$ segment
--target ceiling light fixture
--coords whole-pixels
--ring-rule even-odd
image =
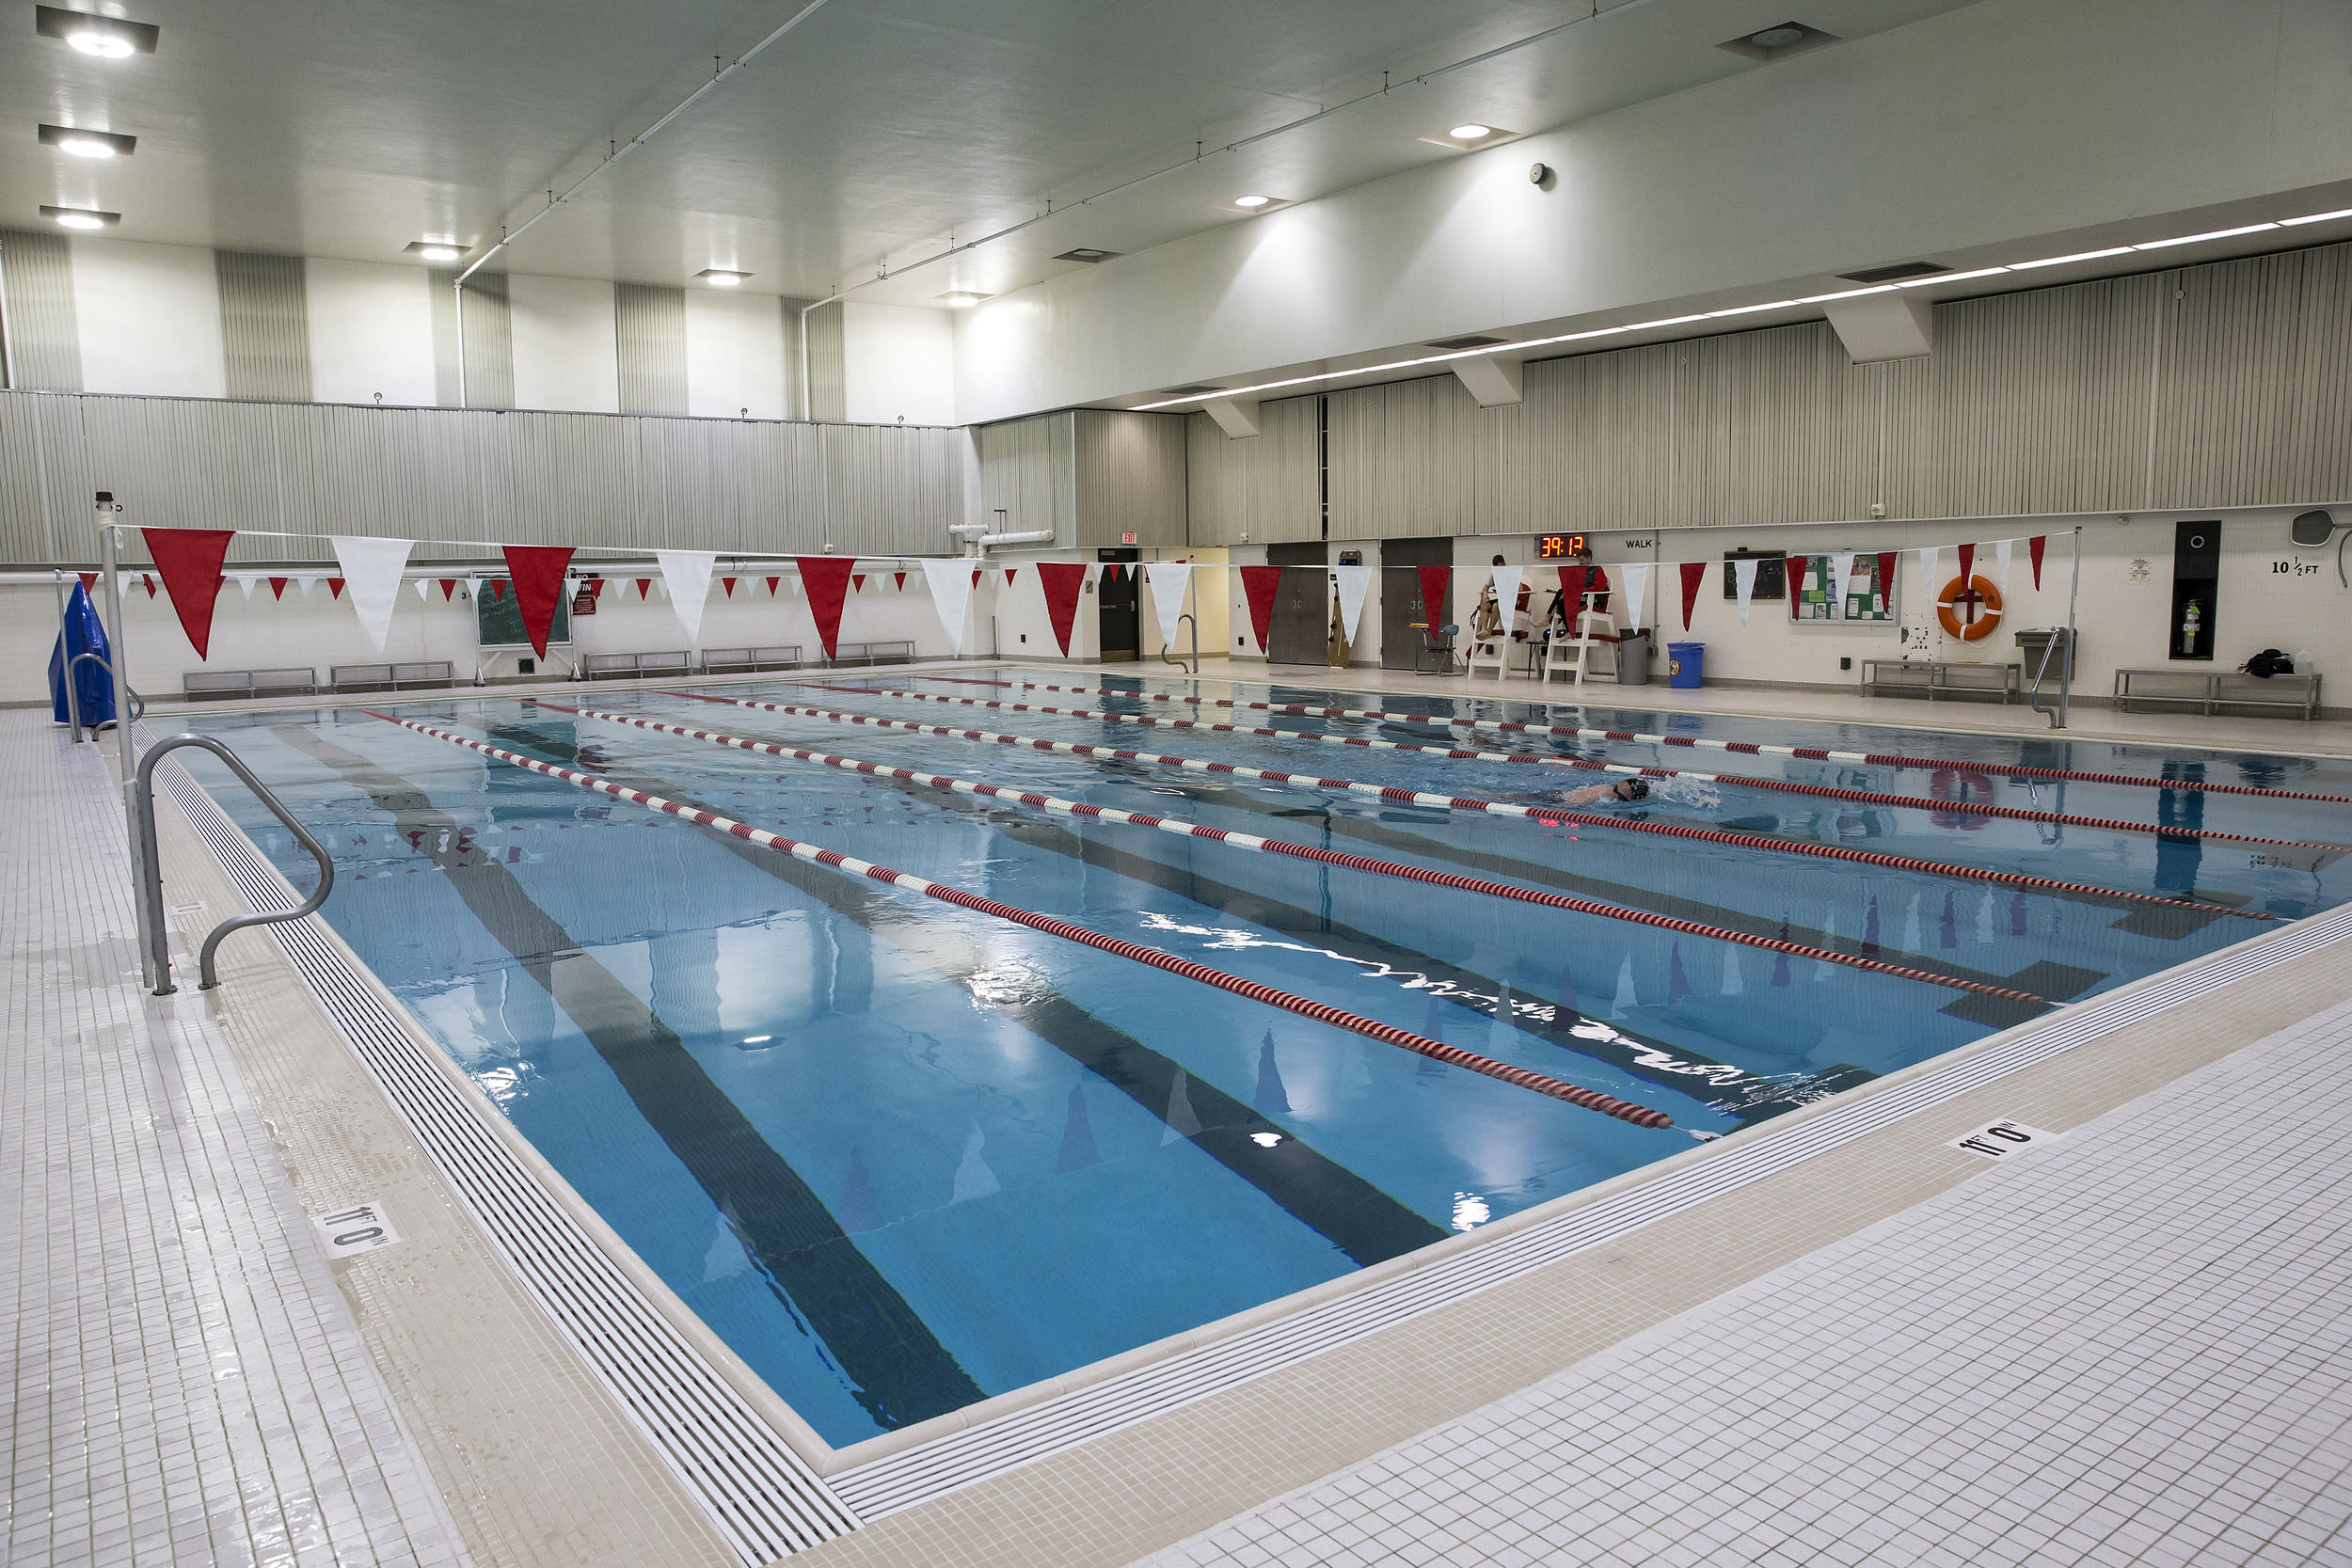
[[[936,296],[953,309],[964,309],[994,296],[987,293],[961,290],[948,292]]]
[[[1418,139],[1454,150],[1486,146],[1515,137],[1517,133],[1478,121],[1465,121],[1441,132],[1430,134]]]
[[[1764,29],[1748,36],[1750,42],[1763,49],[1778,49],[1803,40],[1806,34],[1802,26],[1783,25]]]
[[[136,137],[75,127],[63,127],[44,123],[38,126],[38,139],[42,144],[72,156],[92,159],[102,159],[131,155],[135,149]]]
[[[2010,264],[2010,270],[2020,271],[2108,258],[2131,253],[2132,246],[2119,246],[2093,250],[2056,257],[2031,260]]]
[[[2266,221],[2253,224],[2201,233],[2136,244],[2130,248],[2141,251],[2169,247],[2233,237],[2280,228],[2278,223]]]
[[[43,204],[40,208],[41,215],[65,228],[79,230],[95,230],[118,224],[121,220],[119,213],[97,210],[60,207]]]
[[[1066,251],[1056,256],[1053,260],[1096,264],[1117,257],[1120,254],[1097,247],[1082,246]]]
[[[2292,227],[2336,220],[2352,219],[2352,208],[2325,213],[2310,214],[2280,220],[2281,227]]]
[[[1233,198],[1232,205],[1244,210],[1253,210],[1269,205],[1274,199],[1270,197],[1260,194],[1247,194]]]
[[[412,242],[405,247],[405,252],[431,262],[453,261],[464,256],[466,247],[452,239],[438,238],[427,238]]]
[[[728,288],[739,287],[752,277],[750,273],[730,269],[709,268],[697,273],[697,277],[711,287]]]
[[[138,53],[154,53],[161,29],[153,25],[49,6],[37,6],[36,29],[40,36],[59,40],[82,54],[103,59],[122,59]]]
[[[1448,135],[1457,140],[1468,141],[1480,139],[1491,135],[1491,128],[1486,125],[1472,122],[1454,126],[1450,129]]]

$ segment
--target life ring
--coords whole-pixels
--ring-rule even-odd
[[[1973,575],[1964,580],[1956,575],[1937,595],[1936,613],[1946,634],[1964,641],[1974,641],[1991,635],[2000,621],[2003,603],[1998,588],[1983,576]],[[1964,624],[1957,610],[1964,604],[1970,615]],[[1971,591],[1975,603],[1965,603]]]
[[[1980,829],[1991,819],[1973,809],[1993,806],[1996,793],[1992,780],[1982,774],[1963,772],[1948,768],[1936,768],[1931,773],[1928,793],[1934,800],[1949,802],[1952,809],[1937,809],[1931,812],[1931,819],[1938,826],[1973,832]]]

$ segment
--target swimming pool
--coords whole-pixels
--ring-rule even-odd
[[[494,1102],[681,1298],[829,1442],[845,1446],[1240,1311],[1536,1205],[2344,899],[2334,803],[2196,787],[2352,794],[2352,763],[1496,701],[1352,697],[1322,689],[961,668],[950,674],[881,671],[712,689],[764,708],[647,691],[400,705],[407,728],[356,708],[212,717],[199,727],[228,739],[331,847],[340,877],[326,916]],[[1599,1114],[1342,1026],[496,760],[466,739],[858,857],[1672,1117],[1663,1129]],[[1588,736],[1510,734],[1406,721],[1200,708],[1144,693],[1593,729],[2158,779],[2172,786],[1755,754]],[[1614,779],[1565,762],[1735,773],[1753,780],[1534,819],[1467,808],[1480,800],[1557,812],[1567,790]],[[1042,797],[1304,846],[1312,860],[1057,810]],[[298,884],[306,857],[256,805],[226,789],[221,803]],[[894,779],[617,721],[705,730],[910,772]],[[1350,781],[1372,791],[1251,778],[1250,768]],[[1011,786],[1037,802],[957,793],[946,780]],[[1279,732],[1140,725],[1106,712]],[[1465,749],[1547,756],[1534,764],[1447,755]],[[2017,887],[1984,871],[2081,885]]]

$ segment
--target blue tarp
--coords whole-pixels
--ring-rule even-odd
[[[111,647],[87,587],[77,580],[47,670],[55,721],[61,723],[71,722],[64,685],[64,670],[68,657],[87,652],[111,660]],[[87,726],[115,721],[116,714],[111,677],[106,668],[94,661],[83,661],[74,667],[74,690],[81,722]]]

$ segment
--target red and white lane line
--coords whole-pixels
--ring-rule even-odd
[[[1096,696],[1122,697],[1192,705],[1316,717],[1373,721],[1477,731],[1572,736],[1581,737],[1887,767],[1940,769],[2008,777],[2025,777],[2238,795],[2352,805],[2352,797],[2247,785],[1894,754],[1783,746],[1691,736],[1502,721],[1468,720],[1432,714],[1325,707],[1042,683],[925,674],[922,679],[997,688]]]
[[[1347,1030],[1564,1101],[1646,1128],[1672,1127],[1668,1114],[1497,1061],[1236,975],[1038,913],[753,827],[748,824],[510,752],[437,728],[374,710],[362,710],[373,718],[580,787],[725,832],[775,851],[1018,924]]]
[[[1435,755],[1448,759],[1545,766],[1642,777],[1680,777],[1772,791],[1959,815],[2026,820],[2172,838],[2260,845],[2352,853],[2352,846],[2325,844],[2045,812],[2030,808],[1889,794],[1755,776],[1602,763],[1564,756],[1485,752],[1306,731],[1292,731],[1180,719],[881,689],[787,681],[775,684],[964,706],[1053,715],[1090,721],[1243,735]]]
[[[1201,773],[1218,773],[1290,786],[1342,791],[1427,808],[1527,819],[1540,826],[1578,825],[1684,838],[1944,876],[2020,888],[2075,894],[2262,920],[2274,919],[2269,914],[1988,868],[1964,866],[1833,846],[1718,830],[1634,820],[1612,816],[1435,794],[1346,780],[1321,778],[1225,763],[977,730],[961,730],[911,721],[668,689],[658,694],[844,723],[982,741],[1072,755],[1143,763]]]
[[[2050,1006],[2046,999],[2031,993],[1646,911],[1185,822],[1182,820],[1069,800],[1052,796],[870,762],[638,717],[538,701],[535,705],[605,721],[688,737],[724,747],[815,763],[847,771],[895,779],[957,794],[999,800],[1051,814],[1148,828],[1176,835],[1226,844],[1246,850],[1297,859],[1722,941],[2003,999]]]

